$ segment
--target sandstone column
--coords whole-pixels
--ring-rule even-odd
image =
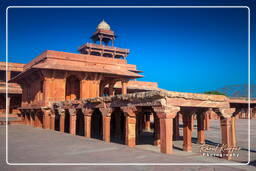
[[[82,108],[82,111],[84,115],[84,129],[85,137],[87,138],[91,138],[91,116],[93,112],[93,109],[89,108]]]
[[[197,115],[197,142],[200,144],[204,144],[205,142],[205,134],[204,129],[206,128],[205,125],[205,117],[208,117],[206,116],[205,116],[206,110],[198,110]]]
[[[70,121],[70,134],[75,135],[76,135],[76,121],[77,117],[76,113],[76,109],[69,109]]]
[[[183,125],[183,151],[192,152],[192,120],[193,112],[187,111],[183,110],[185,111],[182,111]]]
[[[179,115],[178,113],[174,119],[173,126],[173,134],[174,132],[173,136],[173,140],[178,140],[180,135],[179,132]]]
[[[150,113],[146,113],[145,116],[145,130],[150,131],[151,130],[150,125]]]
[[[46,129],[50,129],[50,120],[51,110],[48,108],[44,108],[42,109],[43,113],[43,128]]]
[[[103,118],[103,140],[107,142],[110,142],[110,127],[111,115],[113,111],[112,108],[99,108],[100,112],[101,111]]]
[[[110,84],[109,82],[109,96],[111,96],[115,95],[114,88],[115,82],[111,82]]]
[[[60,125],[60,132],[65,132],[65,110],[63,109],[59,109],[58,112],[60,116],[60,121],[59,119]]]
[[[125,144],[129,146],[130,147],[135,147],[136,145],[136,114],[137,110],[135,106],[130,106],[132,107],[121,107],[121,108],[123,111],[125,115],[126,119],[125,130],[126,130],[125,133]]]
[[[128,80],[123,80],[122,82],[121,80],[122,88],[122,94],[127,94],[127,88]]]
[[[227,149],[231,147],[234,142],[232,142],[232,121],[231,117],[232,117],[235,111],[235,109],[233,108],[220,108],[215,110],[217,114],[218,112],[221,117],[220,118],[221,131],[222,145],[226,146],[225,147],[225,149]],[[230,150],[223,150],[222,153],[224,159],[231,160],[232,158],[232,156],[230,156],[231,152]]]
[[[55,130],[55,117],[56,117],[55,113],[52,112],[50,118],[50,128],[51,130]]]
[[[160,121],[157,115],[155,115],[154,122],[154,137],[155,141],[154,139],[154,145],[156,146],[160,146]]]
[[[153,108],[160,120],[160,142],[161,140],[160,147],[160,151],[163,153],[169,154],[173,153],[173,119],[177,114],[177,113],[180,109],[179,107],[173,106],[163,106],[161,107],[153,107]]]
[[[231,126],[231,132],[232,130],[231,135],[232,140],[231,143],[232,146],[235,147],[237,146],[236,135],[236,118],[237,117],[233,116],[231,118],[232,123]]]

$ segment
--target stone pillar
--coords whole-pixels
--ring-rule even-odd
[[[123,80],[122,82],[121,80],[122,86],[122,94],[127,94],[127,88],[128,80]]]
[[[112,108],[99,108],[100,112],[101,111],[103,118],[103,140],[107,142],[110,142],[110,127],[111,115],[113,111]]]
[[[55,117],[56,117],[55,113],[52,112],[50,118],[50,128],[51,130],[55,130]]]
[[[70,121],[70,134],[75,135],[76,135],[76,121],[77,117],[76,113],[76,109],[69,109]]]
[[[209,121],[209,116],[208,112],[205,112],[204,122],[206,123],[204,124],[205,128],[204,126],[205,130],[208,130],[209,129],[209,125],[210,119]]]
[[[232,141],[231,142],[232,147],[236,147],[237,146],[236,135],[236,117],[234,116],[232,117],[231,118],[232,123],[231,126],[231,137]]]
[[[178,113],[174,119],[173,126],[173,140],[178,140],[180,135],[179,132],[179,115]]]
[[[91,138],[91,116],[93,112],[93,109],[89,108],[82,108],[82,111],[84,115],[84,133],[86,138]]]
[[[160,146],[160,121],[157,115],[156,115],[154,119],[154,145],[156,146]]]
[[[8,116],[10,113],[10,105],[11,107],[10,102],[11,98],[8,94],[7,99],[7,104],[6,109],[7,111],[6,112]]]
[[[205,127],[205,121],[204,123],[205,119],[205,111],[198,111],[197,116],[197,142],[200,144],[204,144],[205,142],[205,135],[204,131]]]
[[[132,107],[121,107],[121,109],[122,109],[124,113],[126,118],[125,131],[125,144],[129,146],[130,147],[135,147],[136,145],[136,114],[137,110],[135,106],[130,106]]]
[[[183,151],[192,152],[192,118],[193,114],[188,111],[182,112],[183,116],[182,114],[183,122]]]
[[[60,125],[60,132],[65,132],[65,110],[64,109],[60,109],[59,108],[58,113],[60,117],[60,121],[59,119]]]
[[[153,108],[160,120],[160,142],[161,140],[160,147],[160,151],[163,153],[169,154],[173,153],[173,119],[177,114],[177,113],[180,109],[179,107],[173,106],[163,106],[161,107],[153,107]]]
[[[146,113],[145,116],[145,130],[150,131],[151,130],[150,125],[150,113]]]
[[[218,109],[215,109],[217,114],[218,112],[220,116],[221,134],[222,143],[225,147],[225,149],[228,149],[232,147],[232,144],[234,144],[234,142],[232,142],[232,121],[231,117],[232,117],[235,111],[235,109],[233,108],[222,108]],[[229,160],[233,159],[231,158],[233,157],[229,155],[233,152],[230,150],[223,150],[222,152],[223,156],[222,158]],[[235,135],[235,132],[234,133]]]
[[[109,82],[109,96],[111,96],[115,95],[114,88],[115,82],[111,82],[110,84]]]
[[[43,116],[43,128],[46,129],[50,129],[50,120],[51,110],[48,108],[44,108],[43,110],[42,108]]]

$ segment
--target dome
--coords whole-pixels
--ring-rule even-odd
[[[106,22],[103,20],[98,24],[97,29],[98,31],[98,29],[105,30],[111,30],[110,25]]]

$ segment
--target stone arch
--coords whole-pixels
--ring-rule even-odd
[[[80,80],[74,75],[69,75],[71,76],[67,77],[66,82],[66,88],[65,99],[68,100],[79,100],[80,98]]]
[[[110,134],[111,142],[115,142],[123,144],[125,143],[125,116],[123,111],[119,108],[115,108],[111,115],[110,128]]]
[[[76,127],[76,135],[84,136],[84,115],[82,111],[81,110],[80,108],[77,112]]]
[[[91,121],[91,137],[94,138],[102,140],[103,138],[103,118],[102,114],[99,109],[95,109],[93,113],[92,112]]]

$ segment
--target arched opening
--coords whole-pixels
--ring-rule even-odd
[[[100,111],[98,110],[100,109],[95,109],[95,110],[92,115],[91,118],[91,137],[94,138],[102,140],[103,138],[103,124],[102,115]]]
[[[84,115],[81,110],[82,109],[78,110],[77,114],[76,125],[76,135],[84,136]]]
[[[70,131],[70,118],[69,111],[67,110],[65,110],[65,121],[64,128],[64,132],[69,133]]]
[[[76,100],[80,99],[80,82],[78,78],[76,76],[72,75],[68,77],[66,81],[66,100]]]
[[[119,109],[121,108],[117,108],[112,112],[111,116],[110,129],[111,142],[114,142],[124,144],[125,142],[125,118],[124,113]]]

